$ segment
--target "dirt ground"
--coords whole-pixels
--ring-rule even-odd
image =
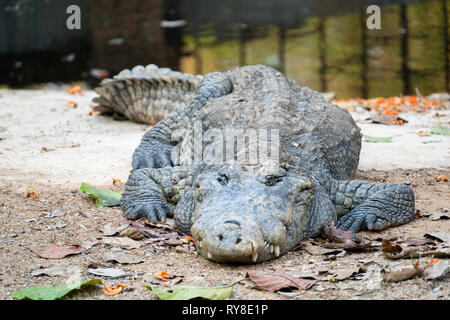
[[[272,261],[246,266],[217,264],[197,255],[193,245],[187,244],[181,246],[157,245],[147,239],[140,240],[138,249],[124,249],[105,242],[102,230],[108,224],[120,227],[121,208],[98,208],[90,198],[78,191],[81,182],[120,192],[125,186],[112,184],[112,178],[120,179],[125,183],[130,167],[131,154],[148,126],[88,115],[90,100],[94,94],[89,90],[81,96],[72,97],[63,90],[46,91],[36,90],[24,90],[12,91],[0,90],[0,266],[0,299],[8,299],[12,292],[32,286],[43,286],[59,284],[74,279],[86,279],[101,278],[109,284],[119,283],[130,286],[125,292],[109,297],[98,287],[68,295],[67,299],[157,299],[156,295],[143,286],[167,286],[173,283],[191,285],[213,285],[230,284],[245,277],[245,270],[280,271],[293,276],[303,277],[305,273],[312,273],[316,283],[308,290],[271,293],[258,289],[252,281],[243,281],[235,285],[231,299],[449,299],[450,279],[426,280],[422,276],[396,283],[383,282],[383,270],[397,265],[410,265],[413,260],[407,259],[391,260],[384,257],[380,248],[353,252],[331,259],[324,255],[308,253],[302,246]],[[361,123],[362,129],[372,135],[397,135],[392,144],[363,143],[360,170],[355,178],[379,183],[386,182],[407,183],[414,189],[417,207],[423,215],[448,209],[450,202],[449,182],[437,182],[433,176],[450,176],[449,160],[450,138],[445,136],[418,137],[415,133],[418,129],[434,127],[433,113],[420,117],[415,117],[406,127],[400,128]],[[426,232],[450,232],[450,220],[433,220],[428,217],[421,217],[408,224],[378,232],[362,232],[361,235],[373,238],[393,236],[423,239]],[[93,245],[85,252],[60,259],[43,259],[35,252],[55,245]],[[93,263],[121,269],[130,275],[119,279],[111,279],[90,274],[87,269]],[[142,258],[143,262],[132,264],[123,264],[106,261],[104,255],[111,252],[130,252]],[[32,275],[37,269],[63,267],[58,275]],[[162,271],[177,277],[165,283],[159,282],[154,275]],[[355,275],[342,280],[336,280],[336,274],[350,269],[358,270]],[[30,187],[38,193],[37,199],[23,197]],[[67,100],[76,100],[80,107],[74,109],[65,107]],[[52,218],[48,215],[59,208],[63,215]]]

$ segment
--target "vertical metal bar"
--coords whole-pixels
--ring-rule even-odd
[[[285,32],[285,27],[283,26],[279,26],[278,48],[279,64],[279,71],[284,74],[285,72],[285,41],[286,37]]]
[[[242,66],[246,65],[246,56],[245,37],[245,28],[241,26],[238,27],[239,33],[239,37],[238,41],[239,45],[239,65]]]
[[[444,19],[444,44],[445,64],[445,73],[446,85],[446,89],[449,93],[450,90],[450,86],[449,61],[449,43],[448,26],[449,28],[448,19],[448,15],[447,0],[442,0]]]
[[[403,88],[403,94],[406,95],[410,94],[411,90],[410,77],[410,72],[408,64],[409,56],[408,33],[407,9],[407,4],[402,3],[400,6],[400,22],[402,30],[402,33],[400,41],[401,43],[402,70]]]
[[[321,92],[325,92],[327,91],[326,70],[326,46],[325,25],[325,18],[320,16],[319,21],[318,29],[319,35],[319,52],[320,70],[319,72],[321,88]]]
[[[360,14],[361,41],[361,75],[362,85],[361,90],[362,98],[367,99],[368,97],[368,70],[367,47],[367,33],[366,16],[366,12],[364,7]]]

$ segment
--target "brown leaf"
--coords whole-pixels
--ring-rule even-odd
[[[383,239],[382,242],[382,252],[387,253],[399,253],[403,251],[402,247],[401,246],[390,241],[386,239]]]
[[[77,245],[73,246],[54,246],[50,248],[42,250],[36,251],[36,252],[40,257],[45,258],[54,259],[58,259],[63,258],[69,255],[78,254],[79,254],[85,251],[85,248],[84,248],[80,246]]]
[[[433,213],[425,215],[422,216],[429,218],[427,219],[429,219],[433,221],[441,220],[445,220],[450,219],[450,213],[446,212],[433,212]]]
[[[104,237],[101,241],[107,244],[114,245],[115,245],[125,249],[136,249],[140,247],[141,245],[139,242],[126,237]]]
[[[312,255],[328,255],[333,254],[340,253],[344,250],[338,249],[333,249],[323,248],[323,247],[310,244],[305,244],[303,248],[309,253]]]
[[[269,273],[260,271],[250,271],[246,270],[245,272],[258,287],[262,289],[267,291],[274,292],[284,288],[295,288],[301,290],[306,290],[310,288],[316,281],[310,281],[297,278],[288,275],[280,272],[273,273]]]
[[[431,239],[436,240],[440,242],[445,242],[450,243],[450,233],[446,232],[435,232],[433,233],[428,233],[424,235],[426,237]]]
[[[329,225],[323,228],[323,232],[326,238],[332,241],[339,242],[346,242],[348,241],[359,242],[361,241],[361,237],[349,231],[344,231],[339,229],[332,225]]]
[[[178,239],[172,239],[174,238],[166,240],[165,239],[164,244],[172,246],[179,246],[184,244],[184,242],[183,241]]]
[[[436,279],[440,279],[445,277],[450,274],[450,266],[449,262],[444,260],[437,261],[439,262],[434,263],[429,267],[425,269],[424,274],[425,279],[429,280]]]
[[[375,123],[387,125],[403,125],[404,123],[408,123],[408,121],[396,115],[392,115],[380,114],[379,115],[375,115],[367,119],[367,120],[371,120],[372,123]]]
[[[45,268],[41,267],[37,269],[35,269],[31,271],[31,275],[34,276],[47,275],[52,277],[55,276],[65,276],[71,271],[71,267],[63,266],[51,266],[53,267]]]
[[[89,269],[95,269],[101,267],[106,267],[102,264],[97,262],[93,262],[95,263],[90,263],[88,266]]]
[[[393,259],[408,258],[416,258],[432,256],[437,258],[450,257],[450,248],[443,246],[434,249],[430,249],[427,247],[421,247],[409,246],[407,245],[403,246],[396,244],[391,243],[387,240],[383,240],[383,246],[382,250],[386,257]]]
[[[385,275],[384,281],[387,282],[397,282],[410,279],[414,277],[423,273],[423,269],[421,268],[416,265],[415,266],[411,265],[411,266],[404,267],[391,271],[386,272]]]
[[[323,232],[325,238],[333,242],[328,242],[321,244],[323,247],[330,248],[354,249],[373,248],[371,241],[349,231],[345,231],[338,229],[332,225],[324,227]]]
[[[351,268],[343,269],[332,272],[330,272],[331,274],[331,276],[329,276],[329,280],[333,279],[337,281],[339,281],[346,280],[355,275],[361,273],[366,272],[361,268],[357,267],[353,267]]]
[[[124,224],[118,227],[115,226],[109,223],[105,225],[104,225],[102,230],[101,230],[105,236],[112,236],[117,234],[128,227],[128,224]]]
[[[124,224],[130,225],[147,236],[151,238],[156,238],[163,237],[163,234],[166,234],[171,232],[172,230],[167,231],[168,228],[160,227],[154,227],[150,228],[133,221],[129,220],[123,216],[121,216],[121,222]]]
[[[134,240],[141,240],[145,238],[145,234],[137,229],[131,226],[125,229],[121,231],[120,230],[119,236],[122,237],[127,237]]]

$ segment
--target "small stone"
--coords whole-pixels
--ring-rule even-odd
[[[181,253],[187,253],[188,251],[188,249],[186,247],[182,246],[177,246],[175,249],[176,252]]]

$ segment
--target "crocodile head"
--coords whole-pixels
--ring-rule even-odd
[[[190,231],[195,241],[199,253],[210,260],[228,263],[255,263],[275,258],[291,249],[304,237],[308,224],[311,205],[314,195],[314,186],[308,178],[297,173],[285,170],[277,166],[273,168],[263,167],[255,171],[239,170],[229,165],[219,170],[200,174],[196,179],[191,197],[193,202],[191,219],[193,223]]]

